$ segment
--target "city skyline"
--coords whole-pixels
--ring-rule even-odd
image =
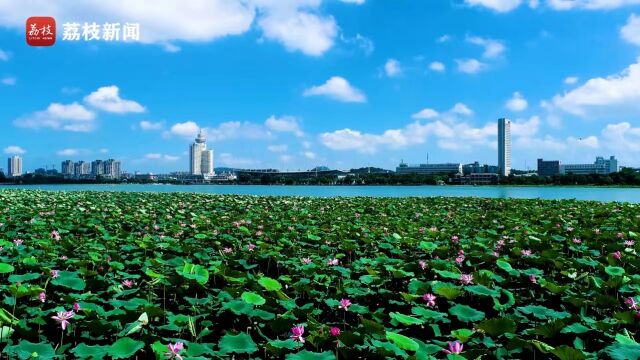
[[[496,118],[511,118],[512,147],[511,168],[534,169],[538,158],[557,159],[567,163],[591,163],[595,157],[615,155],[623,166],[640,166],[640,80],[640,5],[622,2],[578,0],[561,7],[562,1],[408,1],[392,4],[371,1],[257,2],[251,0],[237,6],[223,6],[223,19],[234,13],[241,22],[212,29],[206,24],[220,18],[213,6],[200,8],[188,0],[182,4],[189,27],[159,4],[153,14],[141,15],[126,7],[106,8],[83,2],[74,7],[46,7],[50,14],[39,14],[45,3],[38,0],[21,6],[11,2],[0,3],[0,96],[2,102],[0,148],[4,156],[22,155],[26,172],[67,160],[113,158],[121,160],[128,171],[152,172],[189,171],[189,146],[200,128],[216,152],[213,159],[217,167],[307,169],[320,165],[341,169],[366,166],[394,169],[401,161],[424,162],[428,153],[433,163],[458,162],[495,164],[498,145]],[[55,16],[60,25],[66,21],[111,22],[126,18],[140,23],[141,42],[59,42],[48,48],[34,48],[25,44],[24,19],[35,14]],[[57,72],[33,71],[42,66],[57,68]]]

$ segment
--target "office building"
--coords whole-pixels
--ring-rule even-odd
[[[505,118],[499,118],[498,121],[498,166],[500,171],[500,175],[505,176],[509,176],[511,169],[511,144],[510,129],[511,121]]]
[[[396,169],[396,173],[401,174],[440,174],[463,173],[463,168],[461,163],[453,163],[431,164],[425,164],[411,165],[401,162]]]
[[[200,130],[194,142],[190,147],[190,175],[200,175],[209,176],[214,175],[214,154],[213,150],[207,150],[206,138],[205,137],[201,130]]]
[[[22,158],[19,156],[13,156],[9,158],[8,157],[7,177],[18,177],[22,175]]]
[[[566,174],[583,175],[594,174],[607,175],[613,173],[618,172],[618,164],[617,160],[614,156],[610,156],[609,160],[602,157],[597,157],[593,164],[568,164],[560,165],[560,174]]]
[[[560,173],[560,161],[555,160],[553,161],[546,161],[540,158],[537,161],[537,172],[538,176],[552,176],[556,175]]]
[[[74,175],[75,171],[75,163],[70,160],[66,160],[62,162],[61,167],[61,171],[64,176],[68,176],[70,177]]]
[[[477,174],[499,174],[499,167],[495,165],[480,164],[477,160],[476,162],[463,165],[463,171],[464,175]]]

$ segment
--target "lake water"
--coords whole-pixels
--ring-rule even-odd
[[[573,199],[603,201],[622,201],[640,203],[640,188],[588,187],[527,187],[505,186],[273,186],[229,185],[150,185],[135,184],[117,185],[107,184],[105,185],[36,185],[14,186],[0,186],[0,190],[5,189],[36,189],[56,191],[112,191],[135,192],[194,192],[199,193],[274,196],[351,197],[360,196],[383,197],[426,197],[443,196],[466,197],[509,198]]]

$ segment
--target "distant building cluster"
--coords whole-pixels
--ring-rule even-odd
[[[606,175],[617,172],[619,171],[618,162],[615,156],[611,156],[607,159],[600,157],[596,157],[595,163],[585,164],[561,164],[559,160],[547,161],[538,158],[537,165],[537,171],[539,176],[548,176],[574,174],[575,175],[587,175],[591,174]]]
[[[102,177],[100,178],[113,179],[120,179],[122,175],[121,166],[121,162],[113,159],[109,159],[105,160],[96,160],[91,162],[81,161],[76,162],[69,160],[63,161],[61,165],[61,173],[65,178],[76,179],[88,179]]]

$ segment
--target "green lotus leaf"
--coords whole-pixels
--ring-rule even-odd
[[[517,327],[515,321],[507,318],[492,318],[484,321],[474,326],[478,329],[482,330],[490,335],[495,337],[509,333],[515,333]]]
[[[417,351],[419,347],[418,343],[412,339],[406,336],[393,332],[386,331],[386,338],[401,349],[409,351]]]
[[[276,280],[268,277],[261,277],[257,282],[267,290],[272,291],[278,291],[282,289],[282,285]]]
[[[475,309],[466,305],[458,304],[453,306],[449,309],[449,313],[457,317],[459,321],[466,322],[472,322],[481,320],[485,318],[485,313],[481,311]]]
[[[246,302],[250,304],[257,305],[262,305],[266,303],[266,302],[265,298],[256,293],[250,292],[243,292],[241,296],[242,299]]]
[[[239,333],[236,335],[227,334],[223,336],[219,343],[219,347],[221,352],[226,354],[229,353],[247,354],[251,354],[259,350],[255,342],[252,340],[251,336],[245,333]]]

